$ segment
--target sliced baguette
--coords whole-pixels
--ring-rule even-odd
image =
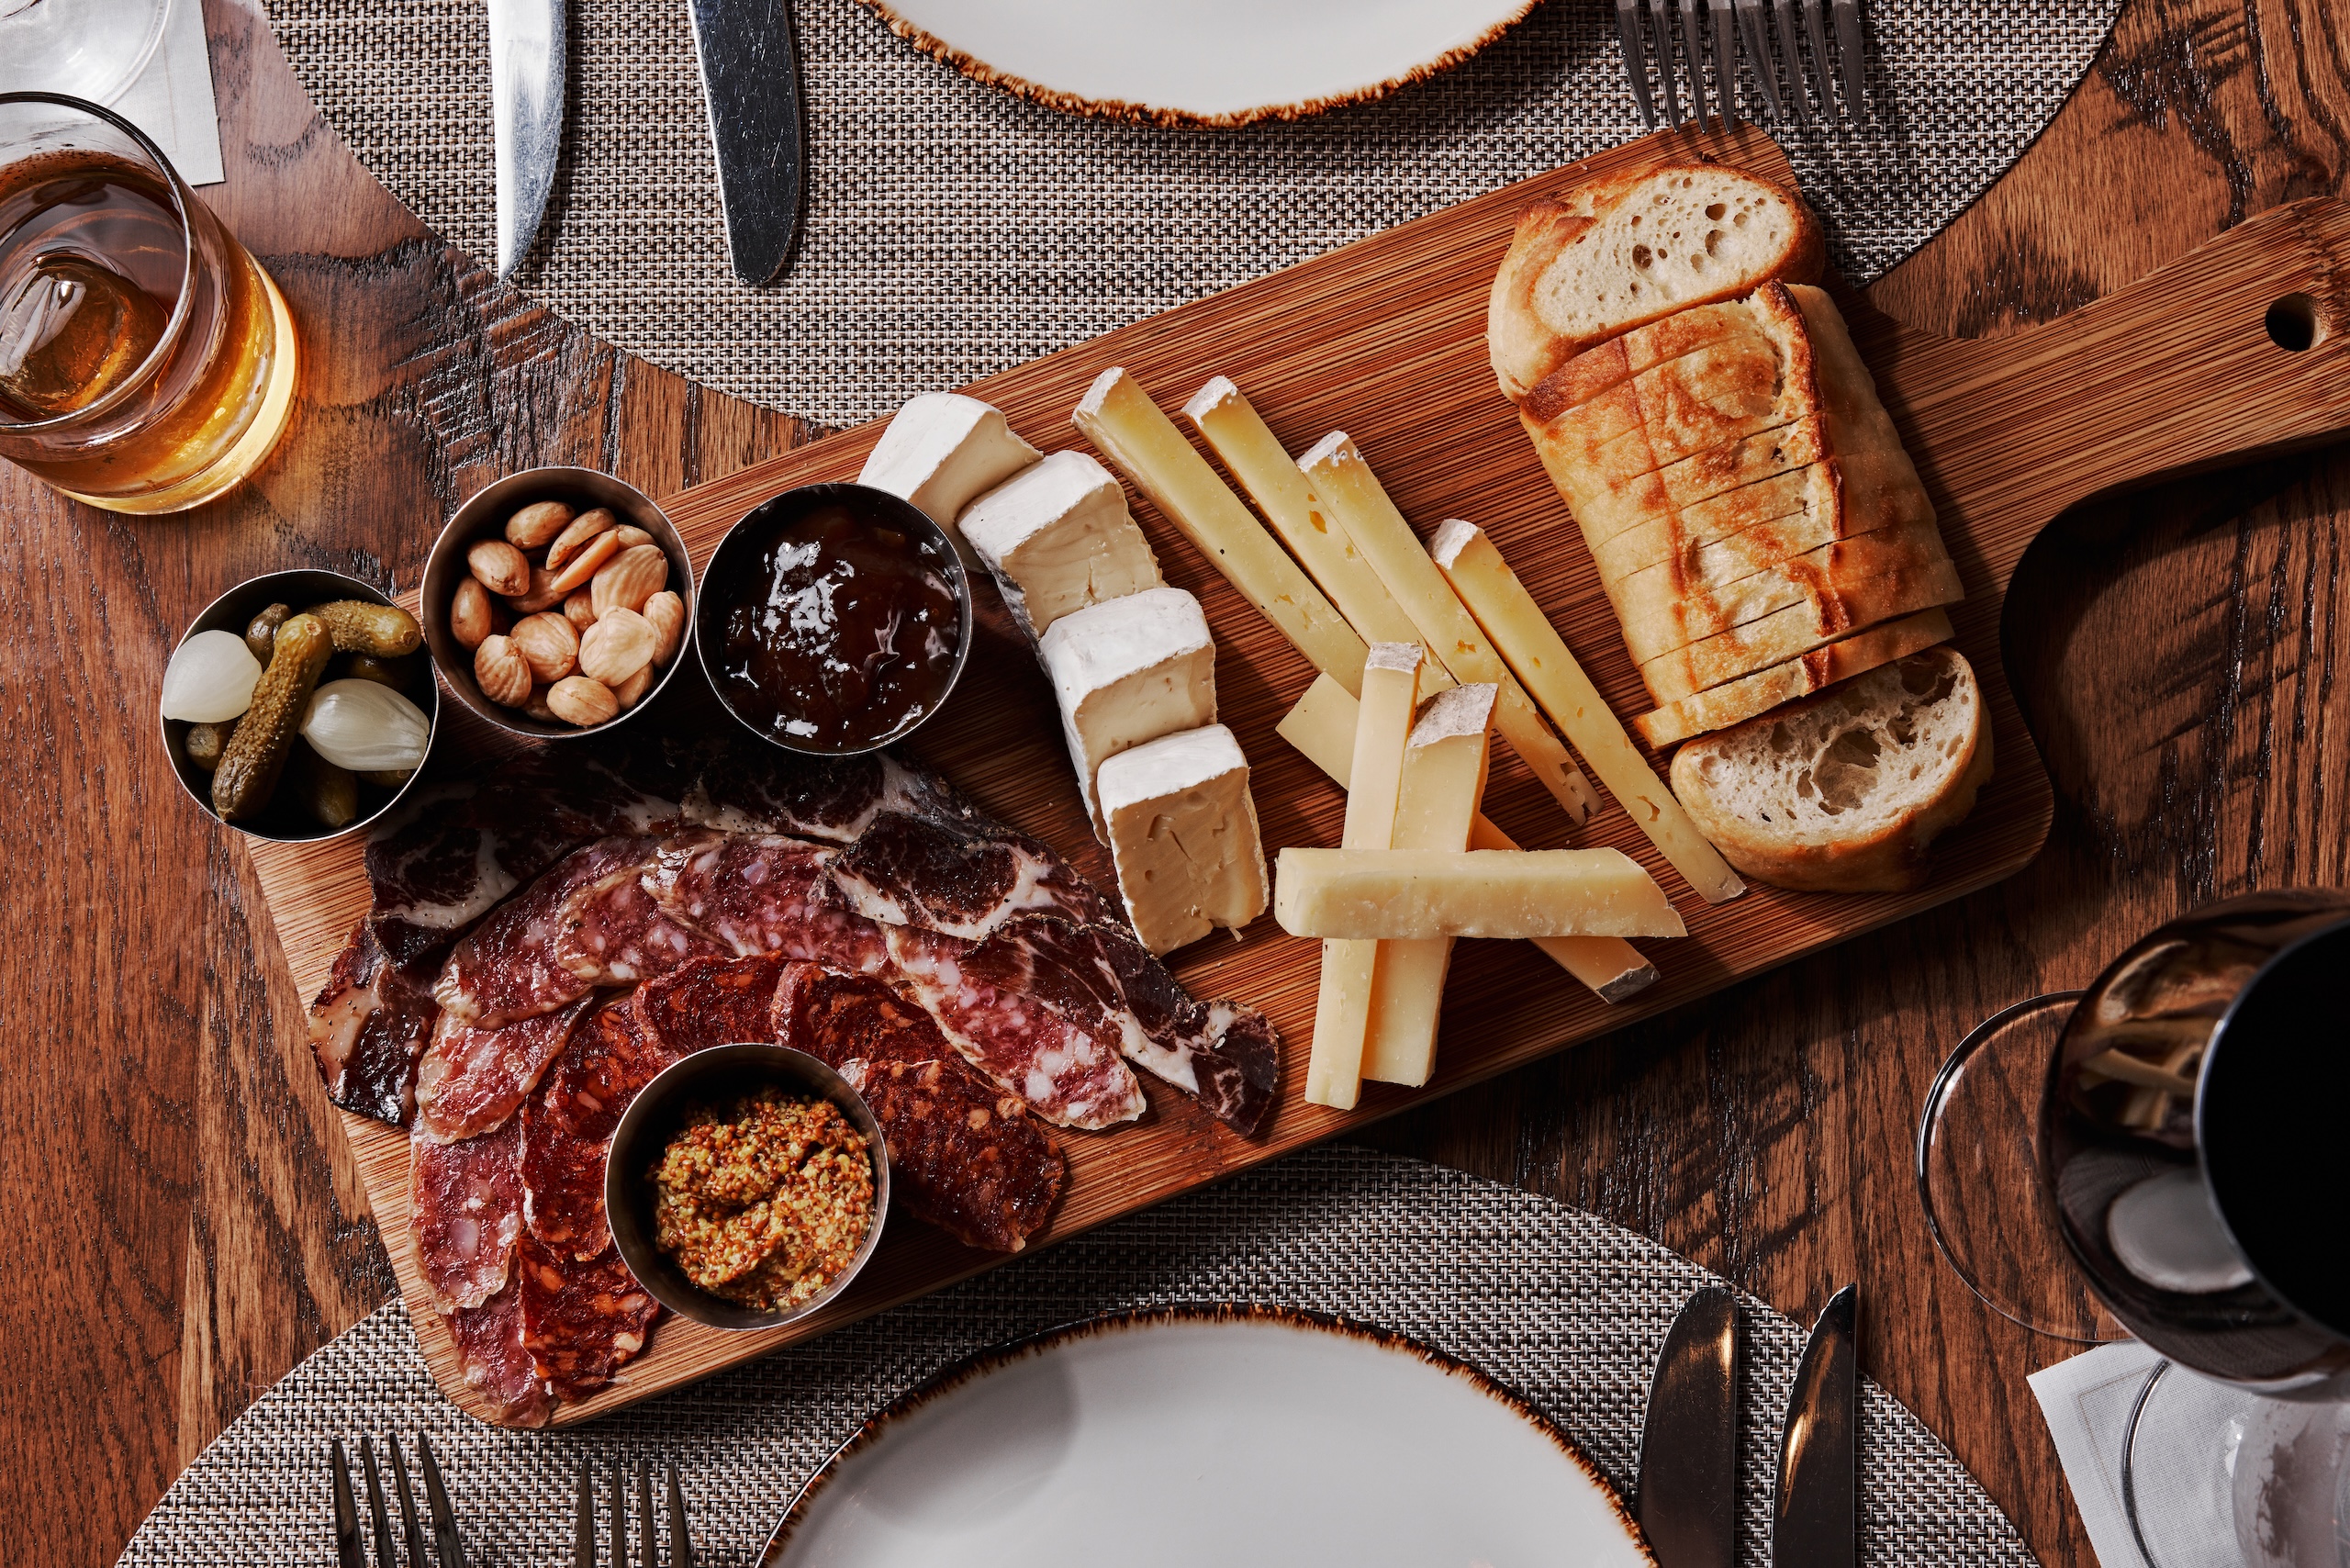
[[[1666,512],[1697,505],[1715,497],[1804,468],[1830,454],[1827,415],[1816,414],[1708,449],[1662,467],[1626,476],[1595,469],[1575,473],[1572,490],[1564,480],[1559,487],[1587,539],[1605,540]]]
[[[1548,420],[1597,398],[1637,375],[1693,353],[1744,345],[1768,353],[1769,346],[1748,303],[1741,299],[1685,309],[1575,355],[1537,384],[1525,399],[1539,418]]]
[[[1816,464],[1794,469],[1677,508],[1662,508],[1628,527],[1595,540],[1587,527],[1584,535],[1605,580],[1617,580],[1674,557],[1690,563],[1704,547],[1801,513],[1813,521],[1810,547],[1828,541],[1908,522],[1933,521],[1935,513],[1906,457],[1892,462],[1880,451],[1827,454]]]
[[[1651,746],[1661,749],[1689,737],[1742,722],[1785,703],[1949,639],[1953,633],[1945,611],[1935,609],[1869,629],[1730,682],[1704,690],[1636,718],[1633,724]]]
[[[1663,559],[1628,573],[1602,568],[1603,582],[1612,588],[1629,586],[1635,578],[1663,577],[1684,598],[1702,594],[1839,541],[1875,532],[1882,528],[1909,526],[1934,533],[1934,519],[1930,508],[1896,511],[1883,505],[1847,504],[1838,465],[1831,462],[1815,465],[1790,509],[1718,539],[1684,541]],[[1757,502],[1758,510],[1774,502]]]
[[[1992,740],[1979,686],[1964,656],[1944,645],[1903,657],[1785,708],[1690,743],[1676,755],[1671,771],[1673,790],[1697,824],[1740,872],[1781,888],[1841,891],[1906,890],[1924,882],[1931,840],[1967,814],[1992,768]]]
[[[1859,580],[1832,596],[1804,600],[1721,633],[1696,641],[1640,666],[1640,675],[1653,700],[1663,705],[1789,659],[1874,624],[1921,610],[1956,602],[1964,596],[1955,566],[1946,558],[1912,572]]]
[[[1820,226],[1797,195],[1777,184],[1722,165],[1695,162],[1583,184],[1560,199],[1533,202],[1519,217],[1512,243],[1489,296],[1488,339],[1492,362],[1504,393],[1516,400],[1573,353],[1689,307],[1743,296],[1766,279],[1813,281],[1824,264]]]

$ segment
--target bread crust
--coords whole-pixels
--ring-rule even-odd
[[[1789,660],[1638,716],[1632,723],[1651,746],[1660,749],[1693,736],[1739,724],[1784,704],[1951,638],[1954,633],[1945,611],[1935,609],[1869,628]]]

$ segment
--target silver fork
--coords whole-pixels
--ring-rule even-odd
[[[576,1497],[575,1518],[575,1568],[599,1568],[597,1558],[596,1489],[591,1468],[583,1463]],[[655,1524],[651,1466],[640,1458],[635,1468],[636,1508],[639,1527],[638,1568],[661,1568]],[[691,1568],[693,1557],[678,1469],[673,1462],[666,1467],[669,1533],[669,1568]],[[610,1526],[612,1544],[610,1568],[630,1568],[626,1476],[622,1462],[615,1455],[610,1487]]]
[[[406,1465],[397,1441],[386,1442],[394,1475],[408,1568],[464,1568],[464,1555],[440,1468],[426,1436],[417,1434],[418,1458],[431,1525],[430,1540],[420,1518]],[[347,1452],[340,1438],[330,1440],[330,1459],[339,1568],[369,1568],[359,1521]],[[395,1551],[381,1473],[370,1436],[363,1434],[360,1448],[369,1503],[376,1568],[401,1568]]]
[[[1859,0],[1680,0],[1678,30],[1668,0],[1646,0],[1644,27],[1642,0],[1616,0],[1627,74],[1645,125],[1653,130],[1659,122],[1650,80],[1652,72],[1664,102],[1666,121],[1677,129],[1683,122],[1678,83],[1685,78],[1697,129],[1709,131],[1706,103],[1707,56],[1710,40],[1716,115],[1721,129],[1736,126],[1737,65],[1740,42],[1773,119],[1811,124],[1815,96],[1819,118],[1833,120],[1840,112],[1830,71],[1841,76],[1843,118],[1864,118],[1863,40]],[[1826,13],[1833,6],[1837,43],[1835,66],[1830,68]],[[1775,55],[1785,57],[1787,92],[1783,98]]]

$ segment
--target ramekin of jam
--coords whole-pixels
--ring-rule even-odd
[[[697,616],[697,653],[723,706],[749,730],[788,751],[819,756],[851,756],[904,739],[945,703],[962,674],[972,635],[972,603],[965,569],[945,531],[911,503],[884,491],[851,483],[809,485],[777,496],[751,510],[731,529],[705,567]]]

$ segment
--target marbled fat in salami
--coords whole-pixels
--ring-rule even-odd
[[[774,990],[768,1025],[770,1036],[784,1044],[806,1051],[837,1069],[852,1058],[881,1061],[921,1061],[953,1055],[947,1041],[927,1012],[878,978],[845,973],[817,963],[797,962],[784,965]]]
[[[362,919],[336,962],[329,984],[311,1004],[308,1018],[310,1042],[330,1100],[342,1108],[396,1125],[406,1125],[412,1114],[417,1064],[431,1037],[440,1012],[427,986],[408,975],[380,946],[373,922]]]
[[[598,1257],[611,1243],[604,1196],[606,1156],[620,1116],[639,1091],[674,1058],[638,1030],[631,994],[602,1002],[577,1027],[520,1114],[523,1221],[528,1232],[556,1252],[585,1260]]]
[[[554,959],[559,966],[597,986],[625,986],[660,974],[695,958],[724,955],[720,944],[670,918],[643,882],[655,859],[654,841],[646,839],[643,859],[622,865],[569,896],[560,929],[554,940]]]
[[[677,835],[665,842],[647,884],[663,909],[677,921],[716,940],[738,957],[778,953],[790,958],[824,958],[848,968],[859,968],[858,948],[880,949],[868,924],[840,909],[823,872],[834,851],[786,836],[701,833]]]
[[[521,1306],[522,1340],[537,1373],[560,1399],[580,1399],[608,1385],[618,1369],[643,1350],[660,1309],[613,1250],[586,1263],[558,1255],[527,1235],[519,1242],[515,1267]]]
[[[560,942],[572,920],[574,902],[615,870],[648,861],[654,842],[641,837],[610,836],[572,852],[490,913],[454,946],[434,984],[434,996],[445,1012],[463,1023],[486,1029],[558,1009],[588,993],[594,982],[562,964]]]
[[[664,1052],[675,1058],[724,1044],[774,1040],[771,1016],[778,980],[787,963],[779,955],[761,954],[736,958],[696,960],[648,982],[633,992],[632,1014],[637,1027]]]
[[[410,1230],[418,1269],[434,1302],[444,1313],[482,1304],[500,1290],[509,1280],[513,1249],[522,1226],[518,1129],[511,1122],[480,1137],[443,1144],[415,1137],[410,1139]]]
[[[522,1338],[523,1315],[519,1284],[510,1283],[479,1306],[460,1309],[446,1316],[463,1379],[479,1393],[497,1421],[515,1427],[542,1427],[551,1419],[555,1404],[544,1382],[540,1378]]]
[[[975,827],[899,812],[878,812],[857,840],[833,861],[832,876],[850,909],[877,921],[914,926],[969,940],[980,940],[1014,914],[1025,912],[1058,913],[1080,922],[1116,921],[1099,893],[1070,867],[1041,844],[1008,830]]]
[[[494,1029],[472,1028],[444,1012],[418,1069],[414,1131],[425,1141],[451,1142],[473,1137],[507,1123],[537,1085],[547,1068],[563,1048],[589,1000],[583,998],[559,1012],[534,1016]]]
[[[1017,1251],[1045,1221],[1060,1190],[1066,1164],[1018,1098],[995,1089],[958,1059],[871,1061],[859,1058],[843,1064],[843,1076],[866,1100],[882,1130],[890,1156],[894,1193],[903,1195],[912,1212],[972,1248],[1001,1252]]]

